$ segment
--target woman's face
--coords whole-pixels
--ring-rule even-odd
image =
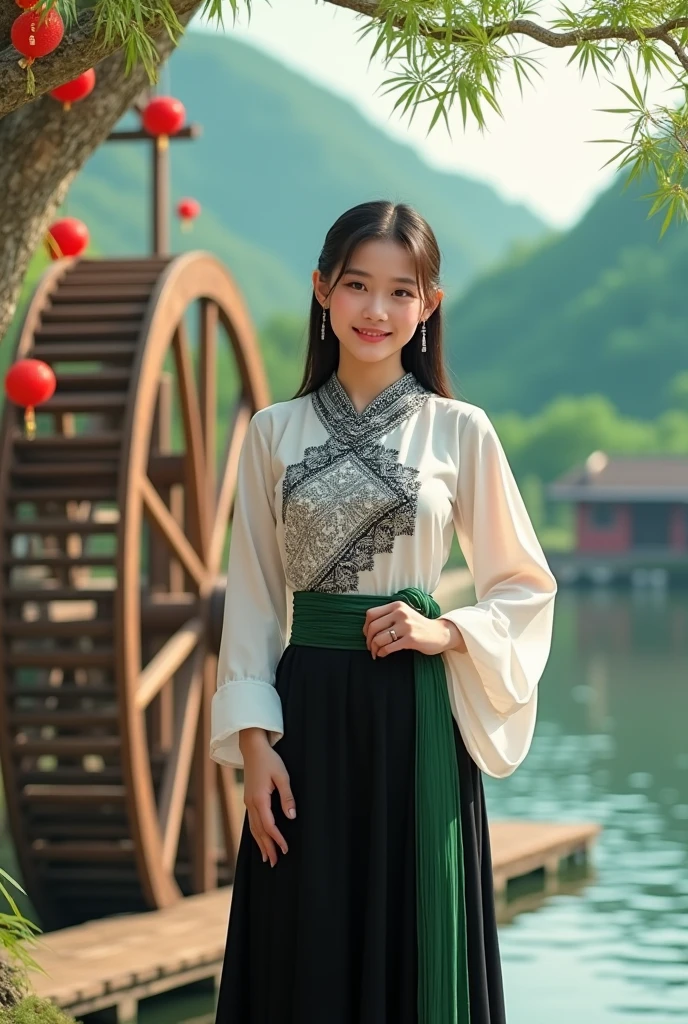
[[[327,308],[333,330],[340,343],[353,358],[365,362],[377,362],[388,358],[401,350],[412,338],[420,321],[431,315],[441,299],[443,293],[437,292],[428,306],[423,302],[417,282],[413,257],[403,246],[393,241],[371,240],[360,245],[353,255],[349,267],[333,289],[328,292],[328,283],[322,280],[318,271],[314,271],[313,282],[316,295]],[[339,270],[337,266],[332,279],[336,280]]]

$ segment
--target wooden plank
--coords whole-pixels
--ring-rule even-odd
[[[42,783],[25,785],[20,796],[28,802],[34,803],[45,802],[52,804],[94,803],[98,805],[111,802],[123,802],[126,795],[124,787],[120,785],[107,785],[97,784],[71,785],[67,784],[59,785]],[[44,776],[51,774],[45,771]]]
[[[42,314],[42,322],[45,324],[53,322],[67,322],[71,323],[75,320],[124,319],[130,320],[144,317],[148,305],[143,302],[104,303],[95,301],[91,303],[67,303],[53,307],[48,307]]]
[[[10,722],[15,726],[52,726],[59,729],[64,728],[76,729],[104,725],[113,725],[119,722],[119,712],[115,709],[91,709],[84,711],[76,711],[47,708],[39,710],[28,710],[10,711],[9,716]]]
[[[58,861],[76,864],[100,862],[106,864],[110,862],[124,861],[129,862],[134,860],[134,850],[133,841],[129,838],[121,840],[101,840],[62,842],[49,843],[42,839],[34,840],[30,847],[31,856],[36,860],[54,862]]]
[[[88,737],[80,736],[37,740],[15,741],[11,752],[15,757],[53,755],[60,757],[82,757],[88,754],[111,754],[119,752],[121,744],[120,736],[98,736]]]
[[[64,517],[46,517],[44,518],[27,520],[15,519],[7,519],[3,524],[4,532],[13,534],[36,535],[62,535],[74,533],[80,535],[103,534],[111,534],[116,533],[118,522],[100,522],[92,520],[81,520]]]
[[[12,465],[10,469],[12,476],[18,478],[27,477],[32,480],[38,480],[45,481],[57,476],[70,478],[85,476],[91,479],[95,477],[110,477],[115,475],[118,470],[117,453],[113,451],[107,459],[96,461],[66,461],[53,460],[47,463],[28,461]]]
[[[103,430],[85,434],[75,434],[67,437],[61,434],[39,435],[32,439],[24,438],[16,438],[14,448],[23,454],[41,453],[53,455],[55,449],[67,453],[71,456],[76,450],[96,448],[112,448],[119,449],[123,440],[123,434],[118,431],[109,431]],[[117,456],[117,451],[109,454],[111,459]]]
[[[45,342],[51,339],[63,340],[84,337],[90,340],[113,339],[130,340],[138,337],[141,326],[140,319],[114,321],[110,320],[77,322],[57,322],[43,323],[34,335],[38,342]]]
[[[87,372],[59,373],[59,387],[61,392],[70,391],[78,391],[90,389],[105,390],[112,388],[128,388],[131,381],[131,373],[128,368],[112,369],[105,369],[100,368]]]
[[[490,829],[493,870],[496,888],[500,889],[509,880],[542,868],[550,871],[553,864],[570,856],[579,850],[587,848],[601,830],[601,826],[590,823],[568,823],[528,822],[515,820],[492,823]]]
[[[3,565],[7,568],[16,568],[40,566],[56,569],[65,569],[69,570],[90,567],[110,567],[114,569],[116,558],[115,554],[91,555],[86,555],[74,557],[64,554],[36,554],[24,557],[6,557],[1,559]]]
[[[21,488],[10,487],[5,497],[9,503],[32,502],[53,502],[62,504],[75,501],[115,501],[117,496],[117,486],[114,480],[111,486],[97,486],[81,483],[76,487],[51,487],[46,485],[35,489],[28,486]]]
[[[62,393],[58,390],[54,396],[46,401],[40,408],[41,412],[49,413],[82,412],[105,412],[122,410],[127,401],[127,393],[123,391],[113,392],[69,393]]]
[[[40,650],[31,650],[6,652],[3,659],[5,665],[26,668],[50,668],[59,667],[63,669],[84,668],[103,668],[112,667],[114,660],[114,651],[110,649],[101,651],[78,651],[56,648],[50,651]]]
[[[43,619],[38,619],[32,621],[3,617],[2,624],[2,631],[11,638],[28,638],[33,639],[60,638],[105,637],[112,636],[112,623],[104,620],[91,620],[79,618],[71,620],[54,621]]]
[[[130,362],[137,351],[137,344],[129,342],[95,342],[84,341],[75,343],[60,343],[47,342],[33,347],[32,355],[50,363],[61,361],[69,362],[94,361],[119,362],[124,361]]]
[[[155,993],[174,990],[190,980],[217,977],[222,964],[232,887],[225,887],[181,900],[165,910],[116,917],[95,921],[49,934],[41,942],[36,958],[47,974],[31,974],[32,985],[38,994],[77,1014],[117,1005],[122,999],[138,1000]],[[541,866],[552,856],[567,856],[579,849],[590,845],[600,830],[596,824],[580,823],[557,824],[516,821],[491,823],[490,836],[495,870],[512,877]]]
[[[83,603],[94,601],[112,601],[115,594],[114,584],[111,578],[104,579],[102,588],[94,586],[96,580],[90,579],[88,588],[72,587],[47,587],[42,588],[28,587],[3,592],[2,598],[6,603],[47,602],[53,605],[61,606],[64,615],[64,605],[71,612],[73,603]]]
[[[96,296],[99,300],[114,302],[120,301],[125,302],[146,301],[150,299],[151,291],[151,284],[141,283],[140,277],[131,281],[116,279],[100,282],[94,279],[88,283],[84,283],[83,279],[74,283],[65,283],[53,298],[52,309],[62,304],[70,304],[76,302],[92,302]]]

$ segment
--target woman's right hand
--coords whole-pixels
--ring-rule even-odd
[[[247,809],[250,830],[260,850],[264,862],[269,859],[273,868],[277,861],[276,843],[285,855],[288,850],[287,843],[276,825],[271,806],[271,796],[276,787],[279,791],[282,809],[288,818],[296,817],[295,802],[290,786],[289,776],[282,759],[270,744],[265,730],[255,728],[240,731],[240,746],[244,763],[244,802]]]

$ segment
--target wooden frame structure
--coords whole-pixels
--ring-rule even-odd
[[[53,365],[58,378],[58,391],[39,411],[37,439],[24,439],[19,411],[6,404],[0,435],[0,555],[0,755],[10,823],[25,883],[46,927],[72,924],[108,914],[169,906],[183,895],[203,892],[231,879],[241,819],[233,773],[209,761],[209,718],[225,585],[219,575],[235,488],[238,456],[252,413],[269,402],[267,386],[251,320],[231,275],[211,254],[192,253],[174,258],[60,261],[52,265],[38,286],[19,339],[17,357],[35,356]],[[224,334],[236,368],[236,401],[223,442],[218,436],[217,381],[219,336]]]

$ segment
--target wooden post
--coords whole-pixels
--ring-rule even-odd
[[[169,255],[170,244],[169,205],[170,207],[169,140],[161,137],[156,139],[152,147],[152,182],[153,200],[151,205],[152,209],[152,232],[151,247],[154,255]]]
[[[121,142],[144,141],[150,146],[152,155],[151,164],[151,226],[150,249],[154,255],[170,255],[170,208],[169,143],[178,140],[197,139],[201,133],[200,126],[191,123],[163,143],[143,130],[124,130],[112,132],[105,141],[112,142]]]

